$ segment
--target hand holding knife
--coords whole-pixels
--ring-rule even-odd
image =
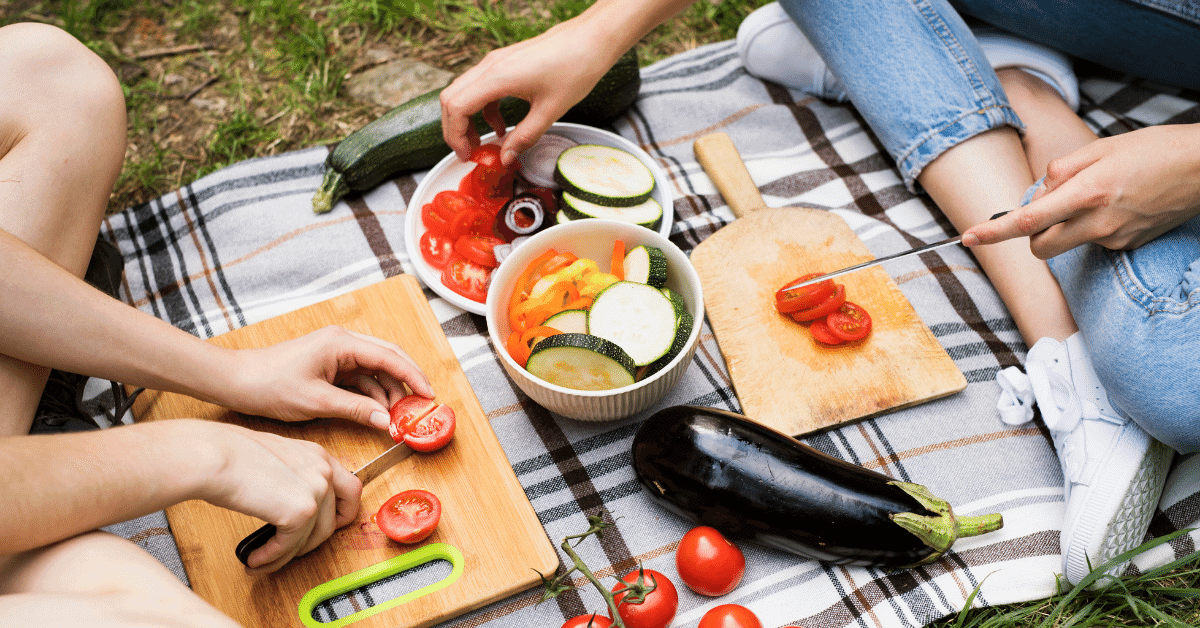
[[[364,487],[384,472],[413,453],[412,449],[404,443],[398,443],[393,446],[354,472],[355,476],[359,478]],[[268,542],[277,532],[276,526],[272,524],[266,524],[241,540],[235,548],[235,554],[241,563],[248,566],[248,558],[256,550]]]
[[[962,236],[957,235],[949,238],[913,249],[871,260],[817,276],[803,281],[798,281],[781,289],[780,291],[789,291],[815,284],[856,271],[878,265],[885,262],[961,242]],[[988,220],[994,220],[1010,213],[1006,211],[992,215]]]

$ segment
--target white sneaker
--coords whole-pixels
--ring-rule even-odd
[[[1107,393],[1097,380],[1087,348],[1078,332],[1063,342],[1044,337],[1028,351],[1025,378],[1016,367],[1005,369],[997,379],[1005,390],[1001,403],[1012,397],[1034,398],[1051,435],[1063,469],[1066,506],[1060,544],[1063,557],[1063,571],[1068,581],[1075,586],[1096,567],[1141,544],[1162,491],[1174,451],[1154,439],[1133,422],[1120,416],[1108,401]],[[1013,425],[1032,418],[1031,409],[1019,418],[1012,404],[1001,408],[1002,419]],[[1123,564],[1106,570],[1108,575],[1119,576]],[[1103,586],[1112,580],[1104,577],[1093,586]]]
[[[778,3],[774,2],[760,7],[743,20],[736,35],[738,50],[744,66],[750,74],[825,99],[843,102],[848,99],[843,87],[796,24]],[[1054,87],[1074,111],[1079,105],[1078,83],[1069,58],[1056,50],[1022,39],[995,28],[973,29],[980,47],[993,68],[1019,67]]]

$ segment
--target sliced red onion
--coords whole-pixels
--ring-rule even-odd
[[[529,193],[524,193],[513,196],[497,214],[494,230],[498,236],[507,241],[511,241],[515,238],[524,235],[531,235],[544,228],[550,226],[549,213],[542,198],[535,194]]]
[[[578,144],[575,140],[556,134],[547,133],[532,147],[523,153],[519,158],[522,176],[534,186],[558,189],[558,185],[554,182],[554,173],[559,155],[566,149]]]

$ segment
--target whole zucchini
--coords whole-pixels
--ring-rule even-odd
[[[452,151],[442,136],[440,96],[440,88],[416,97],[396,107],[347,136],[327,155],[325,176],[313,199],[313,209],[317,214],[329,211],[338,200],[351,191],[368,190],[401,172],[430,168]],[[636,48],[623,55],[586,97],[565,113],[561,120],[600,127],[608,125],[618,117],[635,101],[640,88],[640,73]],[[508,126],[522,121],[530,109],[529,102],[507,96],[499,102],[500,113]],[[477,130],[482,134],[491,131],[480,113],[471,118]]]
[[[946,502],[932,495],[923,486],[895,481],[884,475],[821,453],[790,437],[731,412],[695,406],[673,406],[660,411],[645,421],[634,438],[632,451],[634,474],[658,504],[693,522],[717,528],[730,537],[750,540],[809,558],[836,563],[906,568],[935,561],[960,537],[974,536],[998,529],[1003,525],[999,513],[977,517],[956,517]]]

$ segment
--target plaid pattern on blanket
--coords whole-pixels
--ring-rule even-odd
[[[677,626],[695,626],[706,610],[720,603],[740,603],[754,610],[766,626],[920,626],[960,610],[977,586],[976,606],[1045,598],[1055,592],[1063,502],[1060,470],[1044,425],[1009,428],[997,417],[997,370],[1022,363],[1026,349],[1001,302],[968,252],[954,246],[887,266],[905,295],[967,377],[968,387],[959,394],[804,439],[822,451],[906,481],[924,483],[966,515],[1001,512],[1007,525],[999,532],[962,541],[936,564],[899,572],[833,566],[746,544],[747,569],[741,587],[719,599],[702,598],[681,586]],[[123,297],[135,306],[203,338],[215,335],[412,270],[403,241],[405,207],[423,173],[401,176],[318,217],[309,209],[327,147],[238,163],[146,204],[109,217],[103,233],[119,245],[127,262]],[[826,103],[753,78],[743,70],[731,41],[699,48],[644,68],[641,98],[613,129],[647,150],[669,174],[677,196],[671,239],[686,252],[734,218],[692,155],[692,140],[717,130],[732,136],[769,206],[806,205],[837,213],[878,257],[946,237],[954,230],[926,197],[911,195],[852,107]],[[590,567],[603,577],[623,573],[640,563],[675,577],[674,548],[689,526],[651,503],[634,480],[629,457],[632,437],[645,414],[615,423],[583,423],[557,417],[531,402],[506,378],[487,339],[483,318],[460,310],[425,291],[551,541],[585,530],[585,515],[607,510],[620,518],[611,532],[578,547]],[[1086,120],[1105,135],[1148,125],[1200,121],[1200,94],[1176,93],[1118,77],[1082,77]],[[535,607],[539,591],[520,594],[447,623],[454,626],[556,626],[571,616],[604,609],[600,595],[587,586]],[[700,347],[681,382],[659,406],[687,403],[739,410],[719,348],[706,324]],[[1178,461],[1149,534],[1155,536],[1190,526],[1200,517],[1200,461],[1190,457]],[[184,577],[165,519],[160,513],[111,528],[136,541]],[[324,604],[317,618],[329,620],[396,595],[388,581]],[[1148,569],[1195,551],[1195,537],[1186,535],[1139,558],[1133,569]]]

